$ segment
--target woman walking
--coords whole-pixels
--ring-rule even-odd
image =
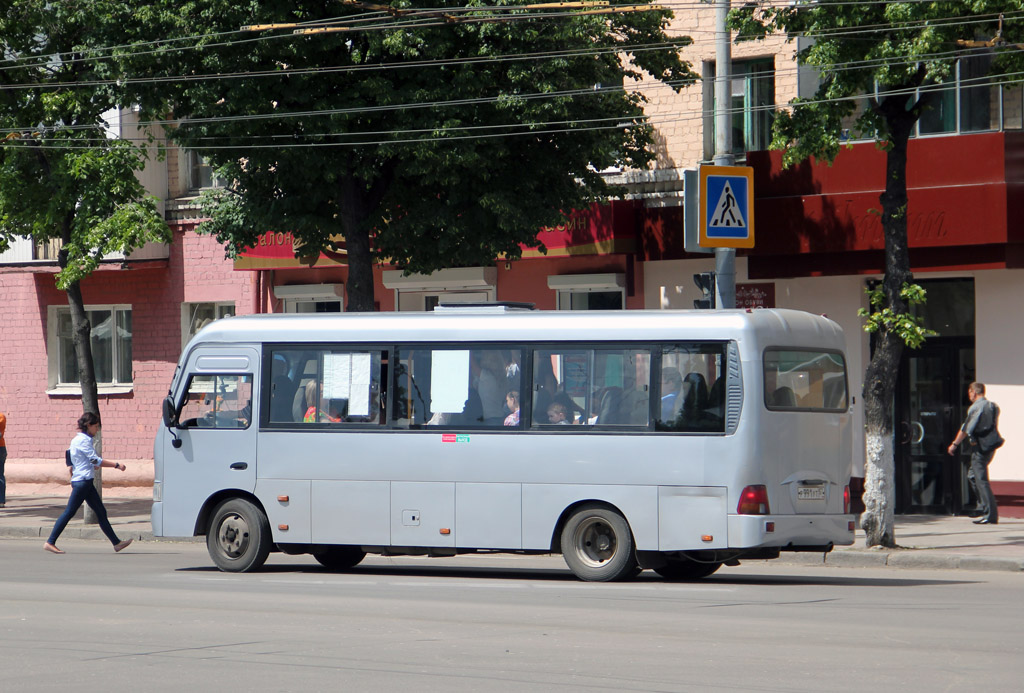
[[[7,451],[5,439],[6,421],[6,416],[0,411],[0,508],[4,508],[6,499],[6,482],[4,474],[5,463],[7,456]]]
[[[57,554],[66,553],[56,546],[56,541],[68,523],[85,501],[95,513],[101,529],[113,545],[115,552],[119,552],[132,543],[131,539],[120,541],[109,522],[106,510],[93,482],[94,470],[99,467],[110,467],[123,471],[127,468],[124,464],[102,460],[95,452],[92,440],[101,427],[99,416],[92,412],[86,412],[78,420],[77,424],[80,431],[72,441],[69,449],[72,468],[71,486],[72,490],[66,509],[56,522],[48,540],[44,545],[44,550]]]

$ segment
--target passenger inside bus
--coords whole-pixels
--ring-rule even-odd
[[[678,409],[681,404],[679,397],[683,382],[678,368],[672,367],[666,367],[662,369],[661,382],[662,389],[661,406],[661,417],[663,421],[669,421],[673,420]]]
[[[549,424],[562,425],[568,425],[571,423],[568,419],[569,413],[566,407],[561,402],[552,402],[547,410],[547,421]]]

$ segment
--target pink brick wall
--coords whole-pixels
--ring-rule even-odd
[[[160,417],[160,404],[167,391],[181,347],[181,306],[183,302],[234,301],[238,315],[253,312],[253,273],[233,271],[231,262],[224,258],[224,249],[214,239],[193,233],[191,223],[176,230],[167,263],[146,263],[145,268],[129,270],[115,269],[98,271],[81,284],[86,304],[131,304],[133,323],[133,392],[121,395],[99,395],[103,423],[103,455],[114,459],[151,460],[153,443]],[[0,331],[0,408],[8,419],[7,438],[10,459],[60,459],[76,429],[75,422],[82,412],[80,396],[47,396],[48,378],[47,351],[47,307],[68,304],[64,293],[55,289],[53,271],[35,271],[22,267],[0,267],[0,303],[4,308],[3,327]]]

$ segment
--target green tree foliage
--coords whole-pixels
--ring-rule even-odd
[[[943,85],[949,84],[961,59],[983,56],[991,60],[991,73],[998,76],[1021,69],[1023,52],[1013,43],[1024,39],[1024,25],[1018,14],[1004,24],[1000,12],[1020,11],[1022,3],[981,1],[852,3],[845,0],[820,0],[785,4],[750,3],[732,13],[729,21],[740,37],[751,40],[782,32],[790,41],[800,38],[802,47],[796,53],[799,64],[815,68],[820,78],[819,88],[811,99],[797,99],[775,121],[772,147],[783,150],[786,165],[812,157],[832,162],[848,135],[873,138],[886,153],[885,189],[880,197],[885,245],[885,268],[881,287],[871,295],[872,310],[865,328],[876,335],[872,357],[866,373],[864,398],[867,451],[864,527],[869,545],[894,546],[893,520],[894,478],[892,414],[897,374],[904,345],[918,346],[924,335],[910,317],[908,303],[924,297],[913,284],[908,251],[906,166],[908,140],[923,112],[938,107]],[[999,35],[1001,41],[988,41]]]
[[[125,2],[17,0],[3,3],[0,24],[0,250],[6,249],[14,237],[29,237],[38,242],[59,240],[57,285],[68,294],[85,411],[99,412],[90,344],[90,327],[84,310],[80,281],[94,271],[104,255],[113,252],[128,253],[150,241],[170,241],[168,228],[135,175],[146,160],[146,147],[107,136],[103,115],[119,105],[107,62],[94,60],[109,44],[120,43],[121,29],[127,15]]]
[[[391,17],[374,4],[338,1],[240,2],[231,0],[153,1],[147,23],[168,38],[153,56],[126,50],[122,60],[129,75],[178,78],[137,88],[138,100],[155,116],[172,112],[183,121],[169,134],[179,144],[206,157],[230,185],[202,201],[210,220],[204,224],[235,255],[268,230],[292,231],[305,255],[321,250],[347,252],[349,310],[374,310],[372,264],[385,261],[412,272],[492,263],[497,256],[520,257],[520,242],[534,247],[539,228],[562,221],[562,214],[608,196],[610,191],[596,171],[613,166],[645,167],[651,159],[651,128],[643,121],[643,96],[622,88],[643,72],[678,89],[696,78],[677,53],[690,40],[665,36],[669,12],[658,10],[588,16],[573,10],[527,10],[522,0],[500,3],[400,0],[388,6]],[[329,19],[349,30],[296,36],[292,26],[238,34],[241,26],[292,23],[310,27]],[[447,8],[424,15],[425,8]]]

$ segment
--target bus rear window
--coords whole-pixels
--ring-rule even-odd
[[[792,349],[772,349],[764,350],[764,387],[766,407],[771,410],[842,411],[848,409],[847,383],[845,361],[842,353]]]

